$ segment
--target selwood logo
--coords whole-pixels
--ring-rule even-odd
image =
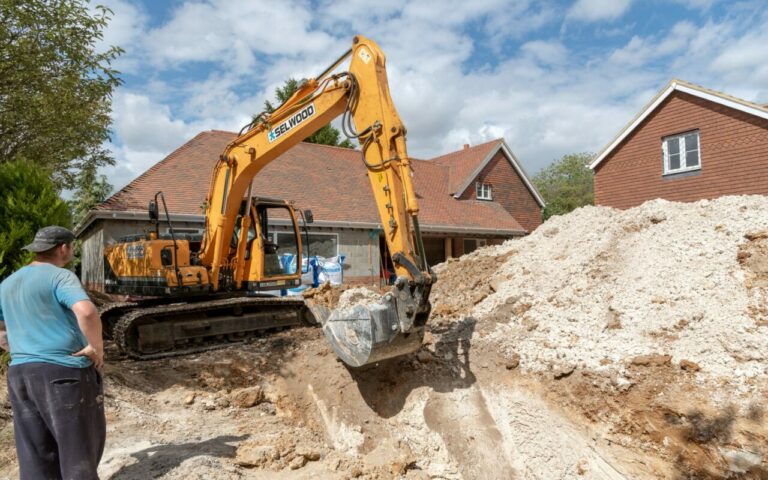
[[[131,245],[127,246],[126,253],[128,259],[143,259],[145,255],[144,246],[139,244],[140,245]]]
[[[278,125],[268,132],[268,141],[271,143],[288,132],[295,127],[299,125],[315,114],[316,110],[315,109],[314,104],[310,104],[285,121]]]

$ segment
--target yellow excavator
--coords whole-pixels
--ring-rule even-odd
[[[105,305],[101,312],[106,331],[123,351],[135,358],[155,358],[218,347],[229,342],[241,341],[261,331],[306,323],[319,323],[336,354],[348,365],[357,367],[412,352],[420,348],[430,308],[429,292],[436,279],[427,263],[418,221],[418,208],[406,146],[406,130],[396,111],[389,92],[384,54],[372,40],[356,35],[351,48],[319,76],[303,83],[296,92],[274,112],[259,114],[224,150],[215,166],[205,206],[205,228],[201,239],[186,238],[174,233],[166,207],[169,234],[160,234],[159,204],[166,204],[160,191],[149,204],[149,216],[156,226],[155,232],[123,238],[119,243],[105,248],[105,292],[146,297],[141,300]],[[358,140],[396,275],[394,286],[377,301],[335,311],[301,298],[267,296],[264,291],[294,287],[300,284],[302,251],[301,230],[296,216],[305,216],[289,202],[253,196],[252,179],[269,163],[341,114],[344,134]],[[267,240],[276,221],[280,219],[297,256],[293,266],[280,261],[279,246]],[[347,57],[351,57],[347,72],[332,73]]]

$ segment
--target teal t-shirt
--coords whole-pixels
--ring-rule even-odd
[[[76,357],[71,355],[86,346],[88,342],[78,326],[76,317],[70,308],[77,302],[89,299],[76,275],[70,271],[51,264],[26,265],[0,283],[0,321],[4,321],[10,346],[11,366],[34,362],[45,362],[70,367],[83,368],[91,366],[91,361],[86,357]]]

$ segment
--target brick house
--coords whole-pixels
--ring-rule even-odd
[[[674,79],[659,92],[651,101],[595,158],[590,167],[594,172],[595,204],[625,209],[655,198],[684,202],[735,194],[768,194],[768,111],[766,107],[680,80]]]
[[[493,244],[529,233],[539,225],[544,202],[504,140],[499,139],[428,160],[413,160],[414,184],[420,208],[419,218],[428,261],[433,264],[467,253],[482,245]],[[344,282],[377,283],[388,262],[379,218],[359,150],[301,143],[265,167],[253,180],[253,195],[293,200],[297,209],[312,209],[315,222],[309,225],[309,246],[312,253],[326,257],[345,254]],[[219,155],[237,134],[223,131],[207,131],[199,134],[91,211],[76,229],[76,234],[82,241],[82,282],[92,289],[101,290],[103,282],[103,247],[124,236],[149,231],[147,204],[157,191],[163,190],[175,232],[194,234],[202,233],[204,223],[202,207],[207,194],[213,167]],[[273,241],[279,244],[289,236],[286,223],[285,234],[277,229]]]

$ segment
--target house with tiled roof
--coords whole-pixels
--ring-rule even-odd
[[[544,202],[503,138],[428,160],[413,160],[414,186],[420,209],[419,218],[428,261],[433,264],[467,253],[482,245],[497,243],[529,233],[539,225]],[[271,162],[253,180],[253,195],[260,197],[280,198],[294,202],[297,209],[313,211],[314,222],[309,225],[309,247],[311,254],[329,257],[344,254],[344,282],[377,283],[388,262],[379,218],[364,164],[359,150],[306,143],[301,143]],[[75,231],[82,242],[82,280],[90,288],[99,290],[103,282],[103,247],[125,236],[149,231],[148,203],[159,190],[163,192],[175,233],[202,233],[204,222],[202,207],[206,198],[214,165],[227,144],[236,138],[235,132],[207,131],[199,134],[152,167],[90,212]],[[284,236],[278,229],[273,240],[279,244],[290,237],[286,223]]]
[[[764,173],[768,165],[768,108],[730,95],[673,78],[597,155],[589,167],[594,171],[595,204],[620,208],[630,208],[655,198],[686,202],[726,195],[753,194],[768,195],[768,176]]]

